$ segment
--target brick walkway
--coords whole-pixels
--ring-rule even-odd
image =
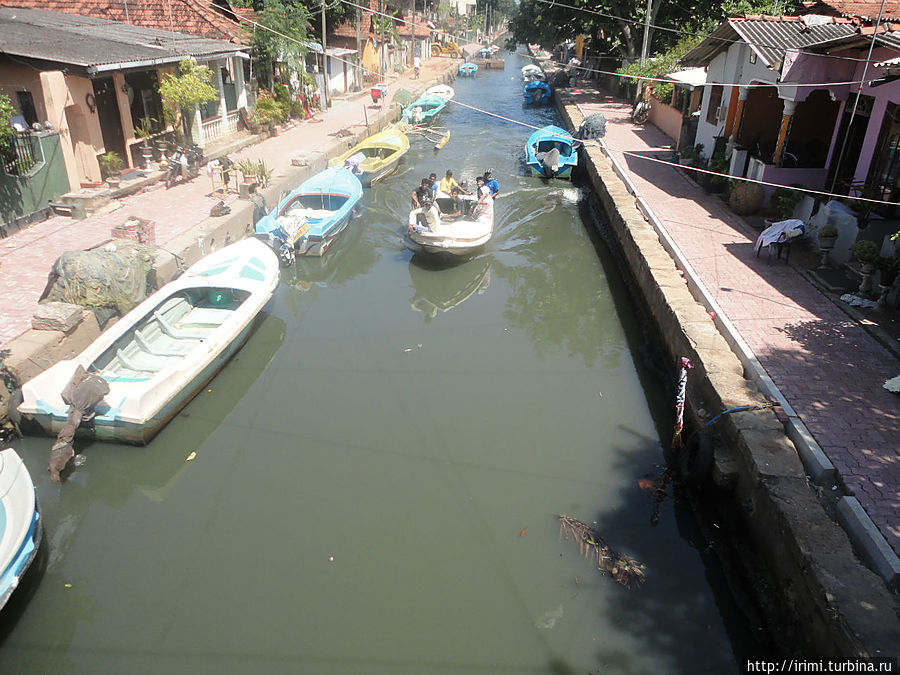
[[[150,219],[156,222],[156,242],[161,247],[209,216],[210,209],[222,196],[212,194],[211,180],[202,173],[199,177],[166,190],[161,182],[139,193],[124,198],[112,205],[113,210],[80,221],[65,217],[53,217],[0,240],[0,347],[28,329],[53,263],[65,251],[86,249],[108,239],[112,228],[121,224],[129,214]],[[334,102],[332,108],[316,116],[321,122],[304,122],[271,138],[229,156],[235,161],[245,158],[264,159],[276,177],[290,166],[291,158],[306,148],[317,148],[333,141],[335,132],[352,126],[365,124],[364,106],[372,106],[367,89],[362,94]],[[413,80],[410,74],[389,81],[388,99],[401,88],[415,92],[450,66],[447,59],[431,59],[422,64],[420,80]],[[230,192],[223,200],[228,204],[238,197]]]
[[[882,388],[883,381],[900,374],[900,361],[794,269],[778,261],[767,266],[764,254],[756,259],[753,245],[756,235],[716,197],[706,194],[677,170],[624,153],[666,158],[672,141],[653,125],[641,127],[630,123],[630,105],[591,89],[570,90],[586,115],[601,111],[608,121],[605,142],[623,166],[627,166],[637,188],[651,206],[707,288],[835,466],[848,492],[856,497],[896,553],[900,554],[900,399]]]

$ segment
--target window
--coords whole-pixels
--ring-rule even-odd
[[[38,119],[32,95],[30,91],[17,91],[16,94],[18,103],[18,107],[29,127],[38,122]]]
[[[709,103],[706,115],[706,123],[714,125],[718,124],[718,110],[721,105],[724,86],[720,85],[713,85],[710,92]]]

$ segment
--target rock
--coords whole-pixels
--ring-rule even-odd
[[[60,331],[67,334],[82,322],[83,316],[83,308],[77,305],[61,302],[48,302],[40,304],[38,309],[32,317],[32,329],[40,330]]]

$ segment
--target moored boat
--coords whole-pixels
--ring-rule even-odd
[[[493,57],[494,52],[488,47],[485,47],[478,50],[477,55],[478,58],[489,59]]]
[[[330,160],[329,167],[346,167],[356,174],[364,186],[370,186],[397,170],[400,160],[409,151],[409,138],[400,130],[392,125],[382,131],[368,137],[342,154]]]
[[[531,104],[536,105],[549,103],[552,91],[548,83],[538,80],[534,80],[525,84],[523,91],[523,97],[526,104]]]
[[[22,460],[11,447],[0,451],[0,610],[4,607],[37,554],[42,534],[40,515],[34,485],[29,473]]]
[[[470,62],[465,62],[458,67],[458,75],[465,77],[474,77],[478,70],[478,65],[474,63]]]
[[[521,68],[523,81],[527,82],[544,79],[544,73],[541,67],[535,64],[528,64]]]
[[[425,96],[436,96],[449,102],[455,96],[455,90],[448,85],[444,84],[436,85],[428,89],[424,93]]]
[[[408,105],[403,111],[400,121],[407,124],[430,124],[434,119],[447,105],[447,100],[438,96],[428,95],[423,95]]]
[[[434,202],[434,208],[417,208],[410,211],[405,243],[408,248],[417,253],[458,256],[469,255],[479,250],[490,240],[493,230],[493,203],[490,199],[487,205],[478,208],[476,197],[468,195],[459,195],[460,214],[455,220],[446,216],[452,201],[450,196],[439,192]]]
[[[162,287],[120,319],[75,358],[59,362],[22,386],[22,403],[17,407],[24,423],[37,423],[47,434],[58,434],[67,420],[68,408],[61,395],[79,367],[106,380],[110,391],[94,409],[93,419],[80,425],[77,433],[100,439],[146,444],[223,366],[249,336],[255,318],[272,295],[279,278],[278,258],[267,245],[255,239],[247,239],[226,247],[201,259],[175,280]]]
[[[283,262],[292,263],[295,256],[320,256],[324,254],[336,238],[346,229],[353,208],[362,196],[362,183],[354,173],[343,167],[332,167],[312,176],[280,201],[276,208],[256,224],[257,235],[268,239],[271,245],[278,250]]]
[[[568,132],[554,125],[550,125],[534,132],[529,138],[525,146],[525,161],[534,176],[565,178],[571,177],[572,170],[577,164],[578,158],[576,142]]]

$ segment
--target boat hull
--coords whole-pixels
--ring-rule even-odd
[[[5,606],[34,560],[38,553],[43,532],[39,507],[33,482],[20,457],[11,449],[2,450],[0,461],[3,467],[2,476],[5,493],[0,501],[0,540],[4,541],[3,558],[0,562],[0,611]]]
[[[529,163],[530,172],[533,177],[556,178],[560,178],[564,179],[571,178],[573,169],[573,165],[567,165],[563,167],[552,176],[548,175],[540,163]]]
[[[69,406],[62,400],[61,393],[79,367],[95,372],[109,383],[109,392],[97,406],[92,420],[82,423],[77,432],[80,436],[138,444],[145,444],[214,377],[246,340],[257,317],[274,292],[279,277],[277,257],[266,244],[257,240],[245,240],[219,250],[198,262],[177,279],[167,284],[123,317],[75,358],[59,362],[24,385],[18,410],[27,426],[37,426],[45,433],[58,435],[66,421]],[[210,294],[231,297],[231,307],[207,305]],[[180,317],[186,319],[186,326],[173,313],[182,306]]]
[[[172,397],[159,411],[147,420],[130,420],[98,413],[91,422],[82,422],[76,433],[76,437],[97,440],[122,442],[137,445],[147,445],[174,416],[178,414],[218,373],[244,344],[249,337],[253,324],[251,323],[242,331],[226,350],[222,352]],[[65,424],[66,416],[52,412],[32,414],[23,413],[23,420],[30,421],[38,425],[48,435],[56,436]]]
[[[320,257],[324,255],[334,242],[346,229],[350,219],[351,214],[348,210],[335,225],[331,227],[325,235],[321,237],[304,237],[297,241],[295,245],[295,252],[298,257]]]

